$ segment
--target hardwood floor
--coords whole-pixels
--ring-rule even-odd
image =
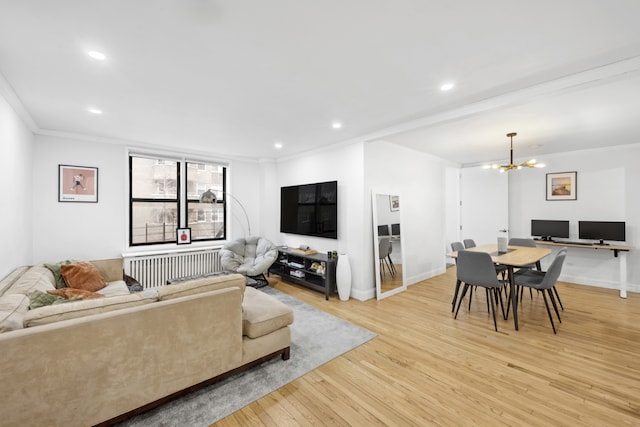
[[[377,337],[218,422],[216,426],[362,425],[418,426],[431,425],[500,425],[565,426],[588,425],[607,426],[640,425],[640,294],[630,293],[628,299],[620,299],[617,291],[559,282],[558,288],[564,307],[561,324],[555,323],[559,333],[554,336],[541,296],[534,294],[532,301],[526,293],[520,309],[520,331],[514,331],[512,318],[506,321],[500,318],[497,333],[487,309],[484,292],[474,295],[471,310],[463,305],[456,320],[450,312],[455,278],[455,267],[450,267],[445,274],[410,286],[407,291],[383,300],[340,302],[336,296],[325,302],[323,294],[281,282],[271,275],[271,286],[332,314],[377,333]]]

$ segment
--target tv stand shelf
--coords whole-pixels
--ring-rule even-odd
[[[317,291],[323,292],[327,301],[330,294],[336,292],[336,260],[328,258],[326,254],[320,254],[304,255],[289,248],[279,247],[277,259],[268,270],[268,274],[273,273],[278,275],[285,281],[292,282]]]

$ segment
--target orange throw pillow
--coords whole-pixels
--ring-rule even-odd
[[[68,288],[64,288],[53,290],[46,291],[50,294],[57,295],[69,300],[76,299],[88,299],[101,298],[105,296],[95,292],[91,292],[86,290],[80,289],[70,288],[66,287]]]
[[[62,277],[63,277],[68,287],[78,289],[86,290],[91,292],[95,292],[105,287],[106,286],[106,282],[94,265],[88,262],[76,262],[78,263],[67,264],[60,267]]]

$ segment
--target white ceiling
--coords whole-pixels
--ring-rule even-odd
[[[492,0],[268,0],[0,0],[0,90],[38,134],[83,135],[108,140],[184,148],[232,156],[268,158],[305,152],[319,146],[357,139],[381,139],[421,150],[458,163],[468,164],[505,159],[508,154],[507,132],[519,132],[514,141],[516,157],[543,156],[555,152],[640,142],[640,0],[540,0],[534,1]],[[86,56],[89,50],[103,51],[108,57],[101,63]],[[453,91],[441,92],[439,86],[448,81],[456,82]],[[104,111],[99,117],[86,112],[91,105]],[[330,127],[334,120],[345,124],[339,131]],[[279,152],[273,146],[278,140],[285,145]]]

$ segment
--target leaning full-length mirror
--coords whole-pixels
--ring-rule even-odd
[[[406,289],[404,279],[403,268],[405,267],[401,233],[401,202],[399,193],[373,190],[372,195],[373,237],[376,290],[377,300],[393,295]]]

